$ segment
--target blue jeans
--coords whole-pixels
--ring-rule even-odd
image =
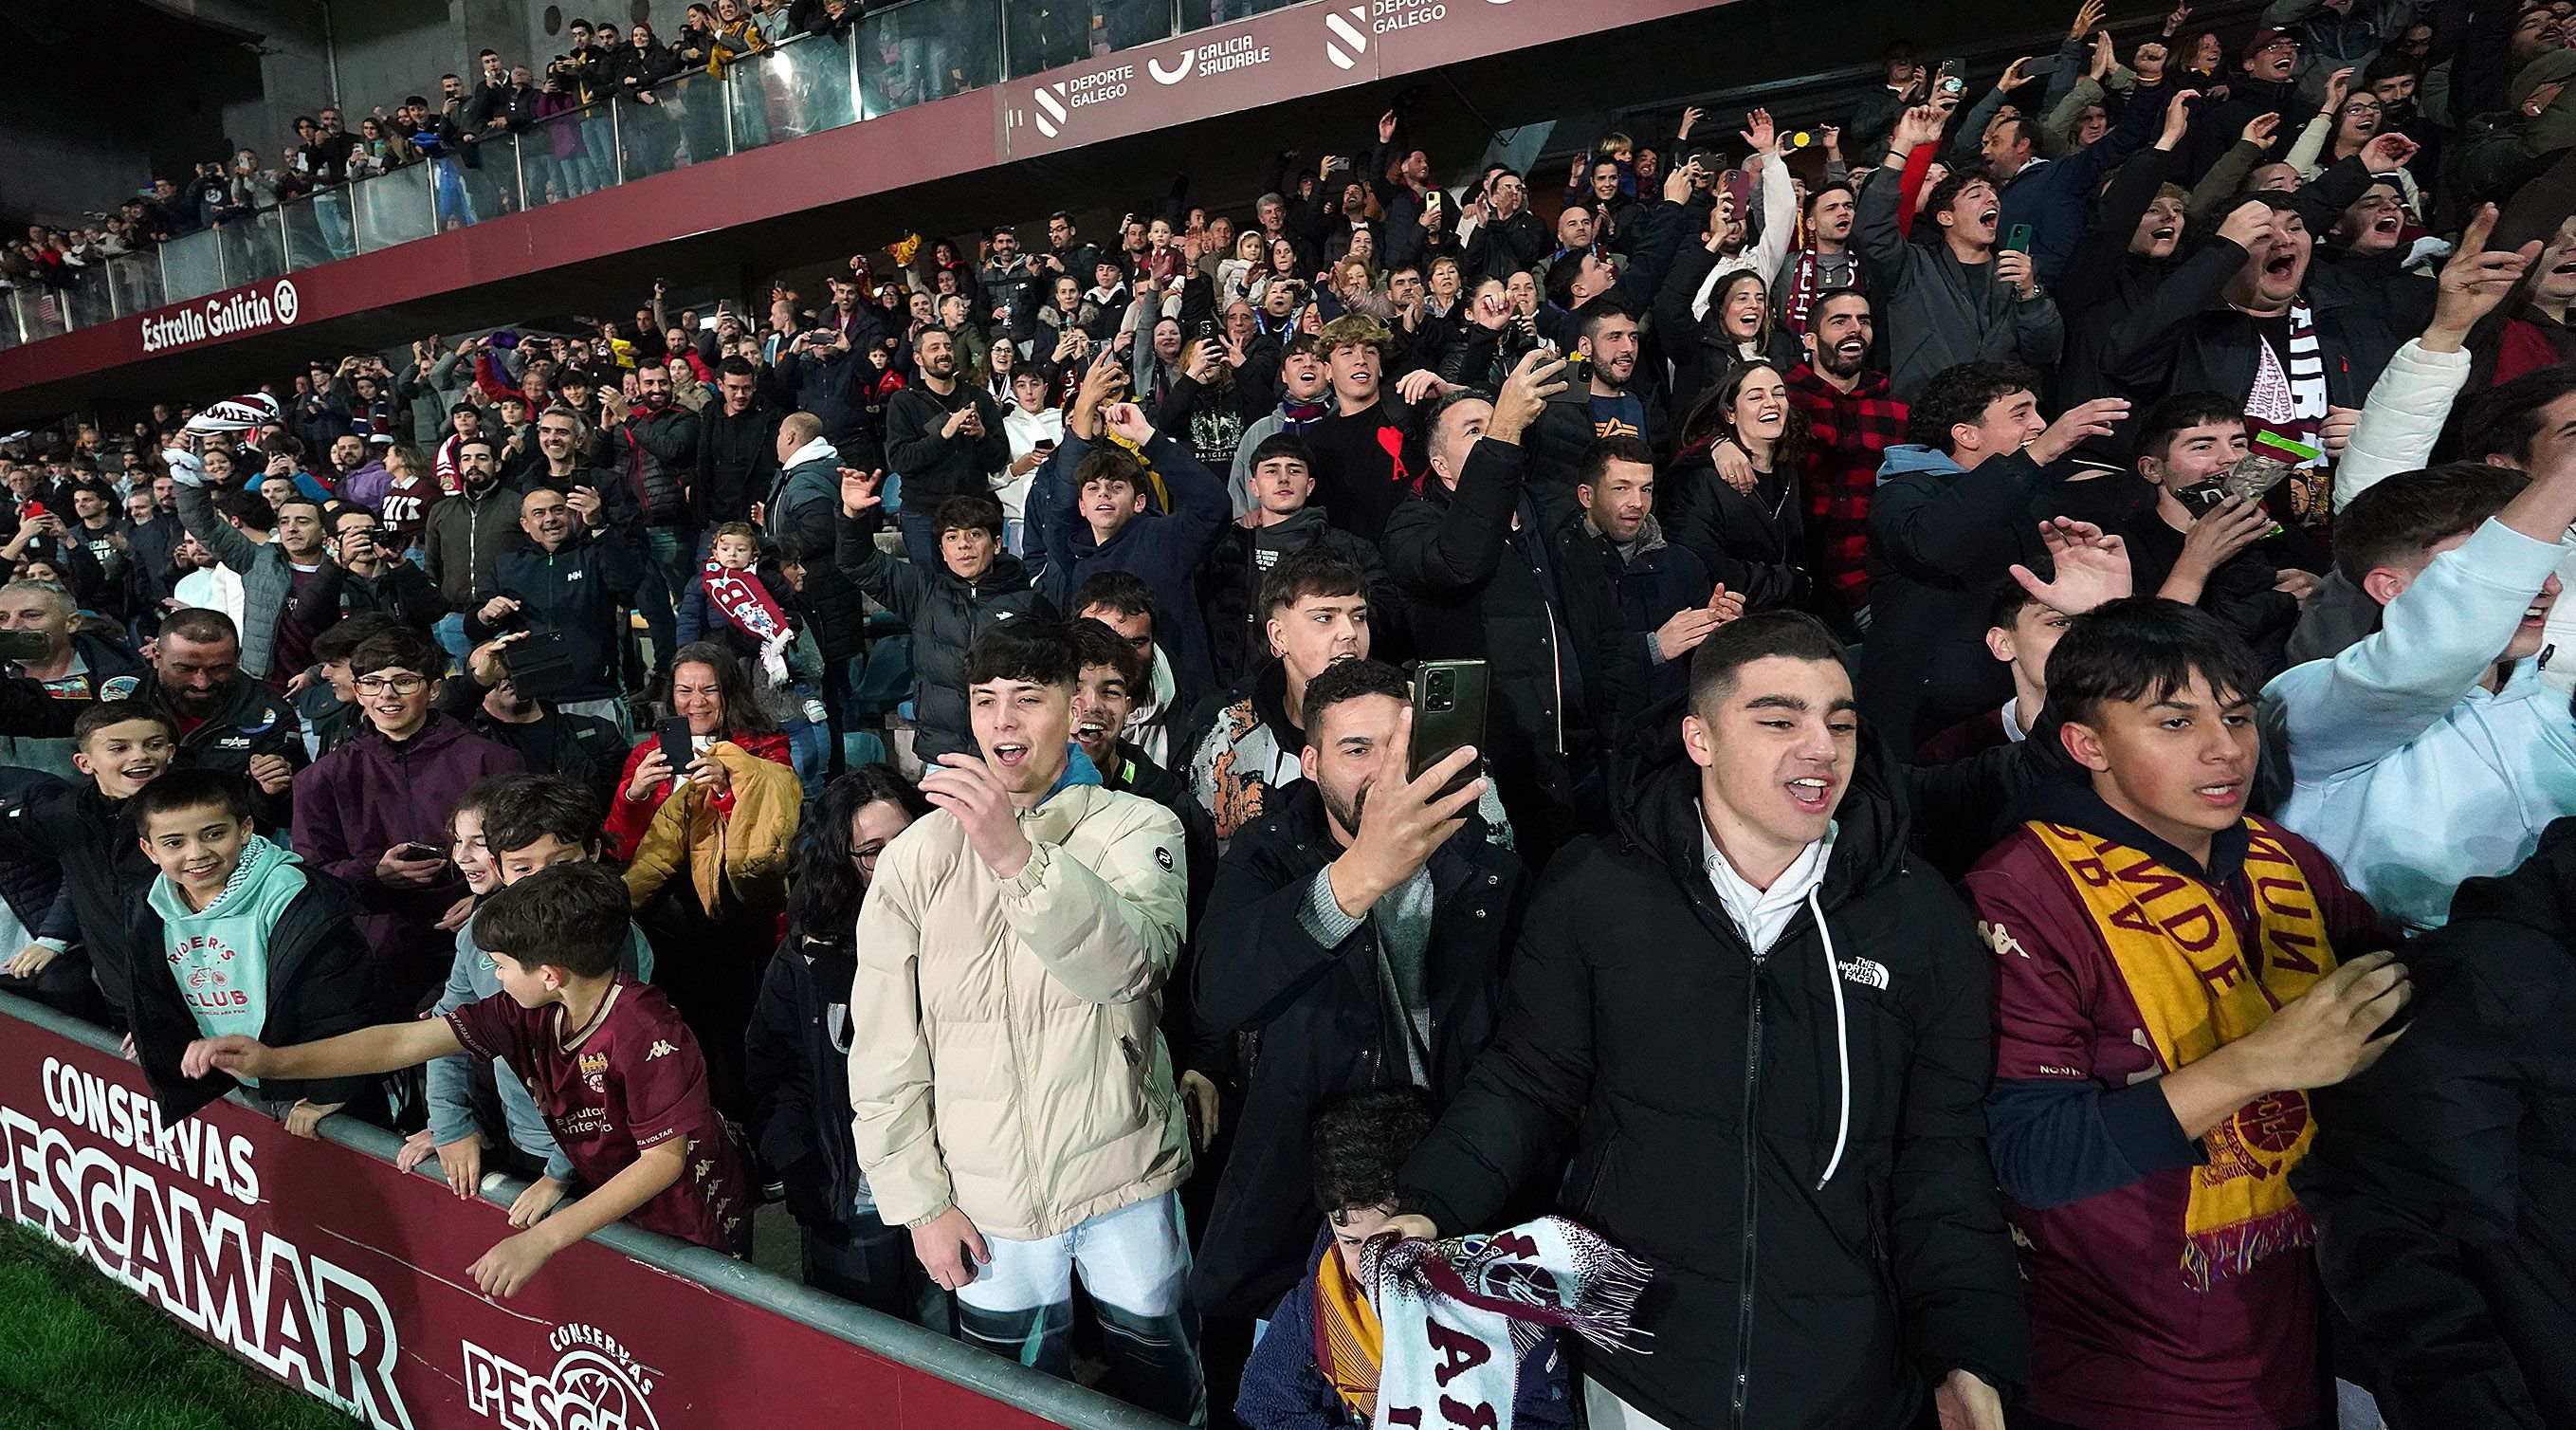
[[[897,509],[896,516],[907,554],[913,563],[925,571],[934,571],[940,566],[940,538],[933,511],[908,508]]]

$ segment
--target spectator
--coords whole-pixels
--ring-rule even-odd
[[[2137,587],[2170,600],[2207,609],[2246,642],[2260,675],[2277,674],[2285,662],[2285,646],[2305,596],[2315,593],[2318,581],[2309,571],[2277,569],[2268,555],[2288,543],[2264,541],[2277,528],[2260,501],[2220,495],[2212,489],[2248,451],[2244,420],[2233,402],[2213,394],[2180,393],[2159,402],[2140,419],[2137,475],[2153,490],[2153,498],[2121,527]]]
[[[2087,435],[2105,435],[2127,404],[2116,399],[2096,400],[2045,423],[2034,393],[2036,374],[2009,364],[1971,363],[1941,374],[1909,407],[1908,444],[1891,448],[1868,517],[1872,618],[1859,672],[1865,713],[1901,749],[2009,695],[2000,672],[1978,656],[1992,595],[2014,565],[2035,563],[2044,554],[2037,531],[2063,510],[2062,476],[2054,466]]]
[[[914,635],[916,754],[926,762],[972,746],[964,669],[973,643],[1000,622],[1015,618],[1051,620],[1055,610],[1033,588],[1018,558],[1002,550],[1001,506],[987,495],[960,496],[941,503],[936,524],[940,561],[931,567],[893,559],[876,544],[882,509],[876,480],[854,476],[843,481],[839,555],[841,574],[903,621]]]
[[[980,756],[949,755],[922,791],[939,810],[890,848],[860,916],[849,1073],[858,1155],[881,1218],[911,1227],[916,1254],[941,1288],[956,1291],[963,1337],[1059,1376],[1070,1374],[1070,1282],[1078,1271],[1100,1319],[1113,1383],[1132,1404],[1193,1424],[1204,1418],[1204,1383],[1181,1305],[1188,1264],[1176,1193],[1192,1162],[1155,1020],[1156,992],[1179,949],[1186,882],[1178,821],[1146,800],[1064,780],[1079,657],[1061,631],[1013,623],[978,640],[967,669]],[[1007,975],[1037,1001],[992,1017],[983,989]],[[1002,1118],[1000,1108],[1059,1104],[1089,1109],[1073,1120]],[[1020,1055],[993,1056],[1006,1040]]]
[[[43,920],[34,942],[13,954],[8,965],[13,976],[55,986],[61,977],[84,971],[118,1023],[130,1024],[134,974],[129,916],[152,882],[157,866],[145,854],[129,819],[132,798],[178,763],[178,730],[169,717],[142,700],[130,699],[92,704],[72,726],[80,782],[29,782],[0,796],[0,853],[16,860],[53,864],[59,871],[58,903],[68,905],[73,927],[66,932],[52,919]],[[49,980],[47,964],[63,970]],[[39,945],[54,957],[38,957]]]
[[[350,615],[380,614],[427,637],[445,608],[427,574],[387,544],[387,531],[378,516],[363,507],[351,505],[338,507],[331,515],[331,532],[319,580],[295,613],[281,622],[326,631]],[[308,656],[319,635],[306,637]]]
[[[1531,430],[1527,457],[1532,479],[1564,489],[1572,486],[1589,450],[1599,441],[1622,437],[1642,440],[1650,449],[1663,450],[1671,446],[1659,397],[1638,380],[1640,352],[1639,326],[1634,317],[1609,304],[1594,304],[1587,306],[1580,324],[1582,361],[1574,370],[1589,373],[1588,385],[1569,383],[1567,390],[1550,401]]]
[[[654,986],[633,983],[620,972],[622,894],[614,874],[578,863],[546,869],[499,891],[479,910],[480,941],[490,944],[504,992],[433,1019],[380,1024],[316,1044],[270,1048],[244,1035],[227,1035],[190,1044],[183,1068],[265,1078],[308,1077],[394,1071],[460,1053],[500,1061],[534,1088],[550,1129],[592,1194],[495,1245],[467,1271],[484,1295],[511,1297],[558,1251],[625,1217],[641,1228],[738,1255],[749,1251],[749,1191],[740,1143],[711,1106],[695,1039]],[[558,1018],[593,1030],[574,1051],[559,1045]]]
[[[1903,441],[1908,408],[1889,394],[1886,377],[1869,366],[1875,330],[1868,301],[1861,294],[1829,291],[1815,299],[1804,341],[1807,358],[1788,372],[1785,382],[1791,407],[1804,419],[1808,439],[1797,461],[1807,545],[1804,560],[1812,579],[1831,587],[1849,614],[1858,619],[1870,610],[1870,587],[1866,556],[1869,506],[1887,450]]]
[[[1207,701],[1174,740],[1175,772],[1185,773],[1196,796],[1213,821],[1221,845],[1272,808],[1281,788],[1305,777],[1301,754],[1308,742],[1302,717],[1306,688],[1331,665],[1369,656],[1372,638],[1367,575],[1319,546],[1281,560],[1261,581],[1257,603],[1265,622],[1267,648],[1271,657],[1236,687]]]
[[[245,611],[241,626],[241,667],[282,694],[288,680],[307,663],[309,639],[284,629],[284,617],[310,599],[319,577],[325,540],[320,503],[300,499],[281,512],[248,493],[233,493],[218,509],[205,484],[202,465],[191,461],[173,466],[181,524],[217,560],[242,577]],[[280,650],[280,634],[287,634],[289,649]],[[276,528],[274,540],[269,536],[272,519]]]
[[[783,1184],[788,1209],[801,1229],[805,1284],[888,1315],[910,1318],[946,1334],[955,1317],[947,1293],[932,1286],[901,1227],[880,1219],[855,1153],[849,1107],[849,990],[858,970],[852,907],[862,907],[883,852],[904,829],[931,813],[930,803],[889,765],[864,765],[835,780],[805,812],[795,847],[785,939],[767,969],[747,1033],[746,1074],[754,1101],[750,1132],[753,1148]]]
[[[730,356],[719,367],[715,383],[721,403],[700,413],[700,434],[691,489],[696,493],[696,515],[703,525],[749,519],[750,509],[776,482],[781,460],[777,451],[781,414],[759,397],[760,375],[752,363]]]
[[[465,636],[466,615],[486,606],[499,594],[498,560],[523,528],[520,492],[499,482],[495,446],[487,439],[474,436],[458,446],[459,489],[454,499],[437,500],[428,506],[421,530],[423,564],[451,613],[441,625],[440,639],[452,655],[471,645]],[[388,506],[401,498],[389,491]]]
[[[1740,1395],[1749,1422],[1904,1424],[1926,1394],[1956,1423],[1993,1425],[2028,1369],[2018,1284],[1983,1142],[1979,1105],[1991,1058],[1989,958],[1949,890],[1884,842],[1895,800],[1876,761],[1862,761],[1841,644],[1808,616],[1776,611],[1726,625],[1696,655],[1680,760],[1644,772],[1621,817],[1624,840],[1571,847],[1530,909],[1498,1036],[1403,1174],[1398,1235],[1432,1235],[1485,1225],[1571,1134],[1579,1153],[1563,1185],[1583,1222],[1658,1266],[1665,1301],[1645,1318],[1656,1352],[1587,1352],[1584,1396],[1592,1424],[1689,1423],[1695,1408]],[[1743,1079],[1737,1070],[1780,1056],[1843,1069],[1837,1078]],[[1838,1176],[1872,1178],[1879,1191],[1824,1198]],[[1739,1250],[1757,1235],[1766,1249],[1752,1281],[1743,1281]],[[1765,1019],[1763,1005],[1781,999],[1812,1014]],[[1747,1179],[1767,1197],[1708,1196]],[[1677,982],[1677,955],[1701,971]]]
[[[1907,154],[1938,139],[1940,119],[1927,105],[1907,111],[1897,124],[1881,174],[1863,188],[1858,207],[1857,244],[1882,310],[1890,346],[1890,392],[1910,404],[1943,370],[1971,361],[2050,365],[2060,356],[2064,333],[2059,313],[2036,279],[2028,252],[1995,249],[2001,206],[1991,181],[1973,172],[1954,172],[1933,188],[1923,214],[1934,224],[1936,243],[1910,245],[1898,229],[1899,187],[1894,175],[1903,171]]]
[[[467,615],[466,638],[477,645],[509,629],[525,629],[555,647],[565,676],[555,700],[567,712],[599,717],[627,731],[632,723],[623,694],[622,648],[625,614],[646,578],[636,530],[611,527],[602,497],[592,488],[576,488],[568,494],[552,485],[533,486],[519,502],[520,541],[495,560],[494,595]]]
[[[2576,507],[2576,451],[2559,444],[2527,480],[2505,468],[2459,465],[2393,478],[2356,497],[2338,523],[2335,560],[2340,574],[2382,608],[2380,629],[2332,658],[2294,666],[2264,688],[2265,716],[2288,737],[2291,790],[2279,809],[2282,822],[2317,843],[2384,917],[2401,927],[2430,928],[2443,923],[2450,893],[2463,878],[2504,871],[2529,854],[2547,824],[2576,807],[2576,722],[2564,697],[2542,683],[2536,661],[2559,585],[2555,572]],[[2401,809],[2403,821],[2365,816],[2365,810]]]
[[[802,799],[785,736],[753,699],[738,662],[721,646],[703,643],[679,648],[669,662],[667,710],[688,722],[693,759],[675,770],[659,736],[647,736],[629,753],[604,831],[607,853],[628,865],[624,875],[638,919],[657,951],[657,981],[682,1017],[701,1030],[712,1096],[729,1117],[747,1114],[751,1103],[741,1076],[740,1039],[759,985],[761,940],[775,934],[784,901],[789,848]]]
[[[1351,658],[1315,676],[1306,689],[1300,783],[1238,829],[1212,897],[1193,998],[1200,1017],[1217,1030],[1261,1035],[1264,1053],[1250,1067],[1246,1109],[1193,1284],[1198,1302],[1216,1317],[1266,1320],[1306,1267],[1315,1236],[1298,1194],[1321,1169],[1310,1164],[1309,1128],[1322,1108],[1380,1085],[1426,1089],[1435,1108],[1455,1095],[1497,1026],[1506,953],[1517,937],[1528,876],[1515,856],[1489,842],[1475,811],[1483,781],[1451,782],[1474,768],[1474,752],[1458,751],[1416,777],[1409,772],[1410,694],[1403,674],[1381,662]]]
[[[529,773],[563,776],[605,798],[611,793],[627,754],[628,740],[617,724],[601,717],[567,712],[521,691],[506,662],[510,651],[530,637],[525,630],[514,631],[473,648],[456,673],[443,681],[440,708],[482,737],[517,751]]]
[[[1066,598],[1095,573],[1113,570],[1134,574],[1152,592],[1163,621],[1158,640],[1171,654],[1178,680],[1185,689],[1207,689],[1215,682],[1209,634],[1196,595],[1195,575],[1231,515],[1222,481],[1177,442],[1158,432],[1134,404],[1112,404],[1101,413],[1106,437],[1096,445],[1070,425],[1058,458],[1072,474],[1074,507],[1051,514],[1045,532],[1050,564],[1044,590]],[[1147,482],[1155,479],[1165,495],[1167,511],[1147,510]]]
[[[372,638],[349,656],[354,689],[369,729],[295,776],[299,814],[294,827],[295,852],[315,868],[349,888],[353,923],[375,956],[383,1012],[392,1017],[416,1010],[445,976],[449,946],[436,924],[464,894],[463,884],[442,853],[449,815],[463,791],[480,779],[523,769],[515,751],[475,734],[434,707],[443,659],[426,637],[399,630]]]
[[[1309,503],[1315,486],[1311,453],[1301,439],[1283,432],[1268,437],[1245,454],[1254,510],[1221,529],[1214,548],[1199,570],[1218,679],[1231,684],[1250,674],[1268,648],[1254,600],[1266,573],[1300,551],[1319,546],[1366,573],[1380,633],[1400,628],[1400,602],[1374,545],[1330,523],[1323,512]]]
[[[887,408],[886,463],[901,478],[905,505],[896,515],[914,564],[928,570],[938,564],[940,536],[933,520],[942,503],[952,496],[985,494],[988,474],[1004,467],[1010,458],[1003,414],[991,396],[975,384],[960,382],[958,360],[952,340],[944,330],[929,327],[914,337],[911,350],[920,379],[896,391]]]
[[[799,411],[779,420],[774,436],[775,489],[750,504],[752,514],[775,548],[799,538],[810,544],[827,544],[834,540],[842,458],[824,437],[821,418]]]
[[[361,1076],[227,1077],[184,1057],[193,1039],[228,1035],[327,1038],[365,1024],[376,1001],[375,968],[338,884],[309,874],[296,857],[255,834],[247,791],[238,779],[203,771],[180,771],[152,781],[134,797],[134,829],[159,874],[134,912],[130,948],[156,956],[134,958],[126,1008],[133,1022],[133,1050],[166,1117],[182,1118],[241,1084],[257,1109],[282,1121],[290,1135],[312,1138],[320,1119],[354,1102],[373,1112],[372,1081]]]
[[[1808,436],[1779,371],[1766,360],[1736,364],[1708,389],[1684,423],[1681,449],[1673,468],[1669,537],[1695,568],[1649,603],[1666,614],[1709,605],[1707,596],[1687,597],[1715,582],[1749,609],[1802,608],[1812,600],[1796,477]],[[1680,670],[1659,677],[1654,681],[1660,694],[1678,693]],[[1721,450],[1731,466],[1742,463],[1742,477],[1722,476],[1714,464]],[[1647,651],[1654,664],[1678,657],[1657,648]]]
[[[1987,1099],[1996,1170],[2008,1198],[2031,1305],[2033,1414],[2061,1424],[2300,1426],[2325,1416],[2308,1219],[2285,1180],[2314,1134],[2304,1090],[2342,1081],[2390,1046],[2375,1036],[2406,1000],[2405,969],[2378,951],[2377,918],[2310,843],[2246,812],[2258,758],[2254,666],[2240,640],[2208,614],[2147,597],[2113,602],[2075,619],[2048,660],[2049,696],[2067,755],[2086,773],[2036,790],[2025,805],[2033,818],[1971,871],[1965,886],[2000,969],[1995,1083]]]
[[[654,632],[658,651],[671,650],[672,608],[692,573],[691,519],[693,495],[687,481],[696,468],[700,434],[699,415],[676,403],[668,364],[645,361],[636,365],[637,402],[631,410],[608,421],[616,462],[636,503],[647,557],[643,583],[636,590],[636,606]]]
[[[1408,491],[1418,489],[1422,466],[1421,445],[1411,432],[1411,410],[1400,395],[1390,396],[1381,389],[1383,354],[1392,336],[1380,321],[1360,314],[1346,314],[1327,323],[1315,342],[1328,367],[1332,409],[1303,433],[1315,455],[1317,488],[1333,524],[1382,546],[1391,515]]]
[[[308,760],[292,705],[276,699],[242,671],[242,643],[234,624],[219,612],[185,608],[162,622],[146,678],[133,697],[153,704],[168,716],[178,732],[179,764],[242,776],[251,787],[252,809],[264,832],[284,830],[290,822],[292,777]]]
[[[1125,721],[1125,736],[1157,763],[1176,770],[1171,727],[1181,710],[1182,694],[1170,659],[1155,636],[1157,603],[1150,589],[1134,574],[1120,570],[1106,570],[1089,577],[1074,595],[1074,618],[1097,621],[1108,628],[1150,665],[1149,680],[1136,689],[1136,700]]]

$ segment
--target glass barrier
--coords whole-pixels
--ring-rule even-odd
[[[201,230],[172,238],[159,246],[163,277],[169,301],[180,301],[216,292],[227,286],[224,275],[221,235],[217,231]]]
[[[523,131],[495,133],[351,184],[323,189],[253,218],[176,239],[152,251],[115,258],[66,294],[29,286],[8,291],[0,342],[26,341],[419,239],[504,214],[556,203],[616,184],[847,125],[1019,77],[1296,4],[1299,0],[902,0],[866,13],[843,34],[806,34],[731,62],[721,72],[691,70],[642,95],[603,98],[586,108],[551,114]]]
[[[736,65],[730,70],[736,151],[856,123],[859,116],[854,101],[852,54],[847,42],[826,36],[804,36]]]
[[[374,251],[426,237],[437,231],[433,192],[435,172],[430,162],[421,159],[348,186],[348,195],[356,244],[362,251]]]
[[[10,287],[0,293],[0,309],[0,351],[18,346],[23,340],[17,289]]]
[[[1000,0],[913,0],[863,17],[856,35],[864,117],[874,117],[997,83],[1000,76]]]

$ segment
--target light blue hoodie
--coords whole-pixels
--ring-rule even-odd
[[[1953,475],[1963,475],[1966,469],[1948,454],[1921,444],[1906,443],[1889,447],[1883,452],[1882,465],[1877,476],[1877,484],[1884,484],[1896,477],[1917,471]]]
[[[2285,739],[2293,788],[2278,817],[2333,858],[2347,882],[2391,922],[2415,928],[2440,927],[2460,881],[2509,872],[2531,854],[2548,823],[2576,810],[2576,721],[2566,693],[2543,684],[2536,659],[2517,663],[2499,692],[2480,686],[2564,553],[2561,545],[2532,539],[2490,518],[2461,547],[2436,557],[2385,610],[2381,629],[2331,659],[2307,662],[2282,673],[2263,691],[2264,724]]]
[[[572,1165],[553,1139],[518,1074],[499,1059],[492,1061],[510,1143],[526,1156],[543,1162],[547,1178],[569,1182],[574,1175]],[[470,1085],[471,1068],[466,1056],[461,1053],[429,1062],[427,1074],[428,1127],[435,1145],[459,1141],[477,1130]],[[473,919],[458,931],[450,977],[433,1012],[439,1015],[503,992],[491,959],[475,942]],[[654,964],[653,953],[641,930],[630,921],[630,941],[619,968],[635,979],[650,982]]]

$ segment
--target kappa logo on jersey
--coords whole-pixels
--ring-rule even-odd
[[[673,1044],[665,1040],[656,1040],[651,1044],[646,1056],[646,1061],[654,1060],[674,1053],[678,1050]]]
[[[1889,987],[1889,973],[1885,966],[1868,958],[1856,956],[1839,962],[1838,967],[1844,980],[1884,992]]]

